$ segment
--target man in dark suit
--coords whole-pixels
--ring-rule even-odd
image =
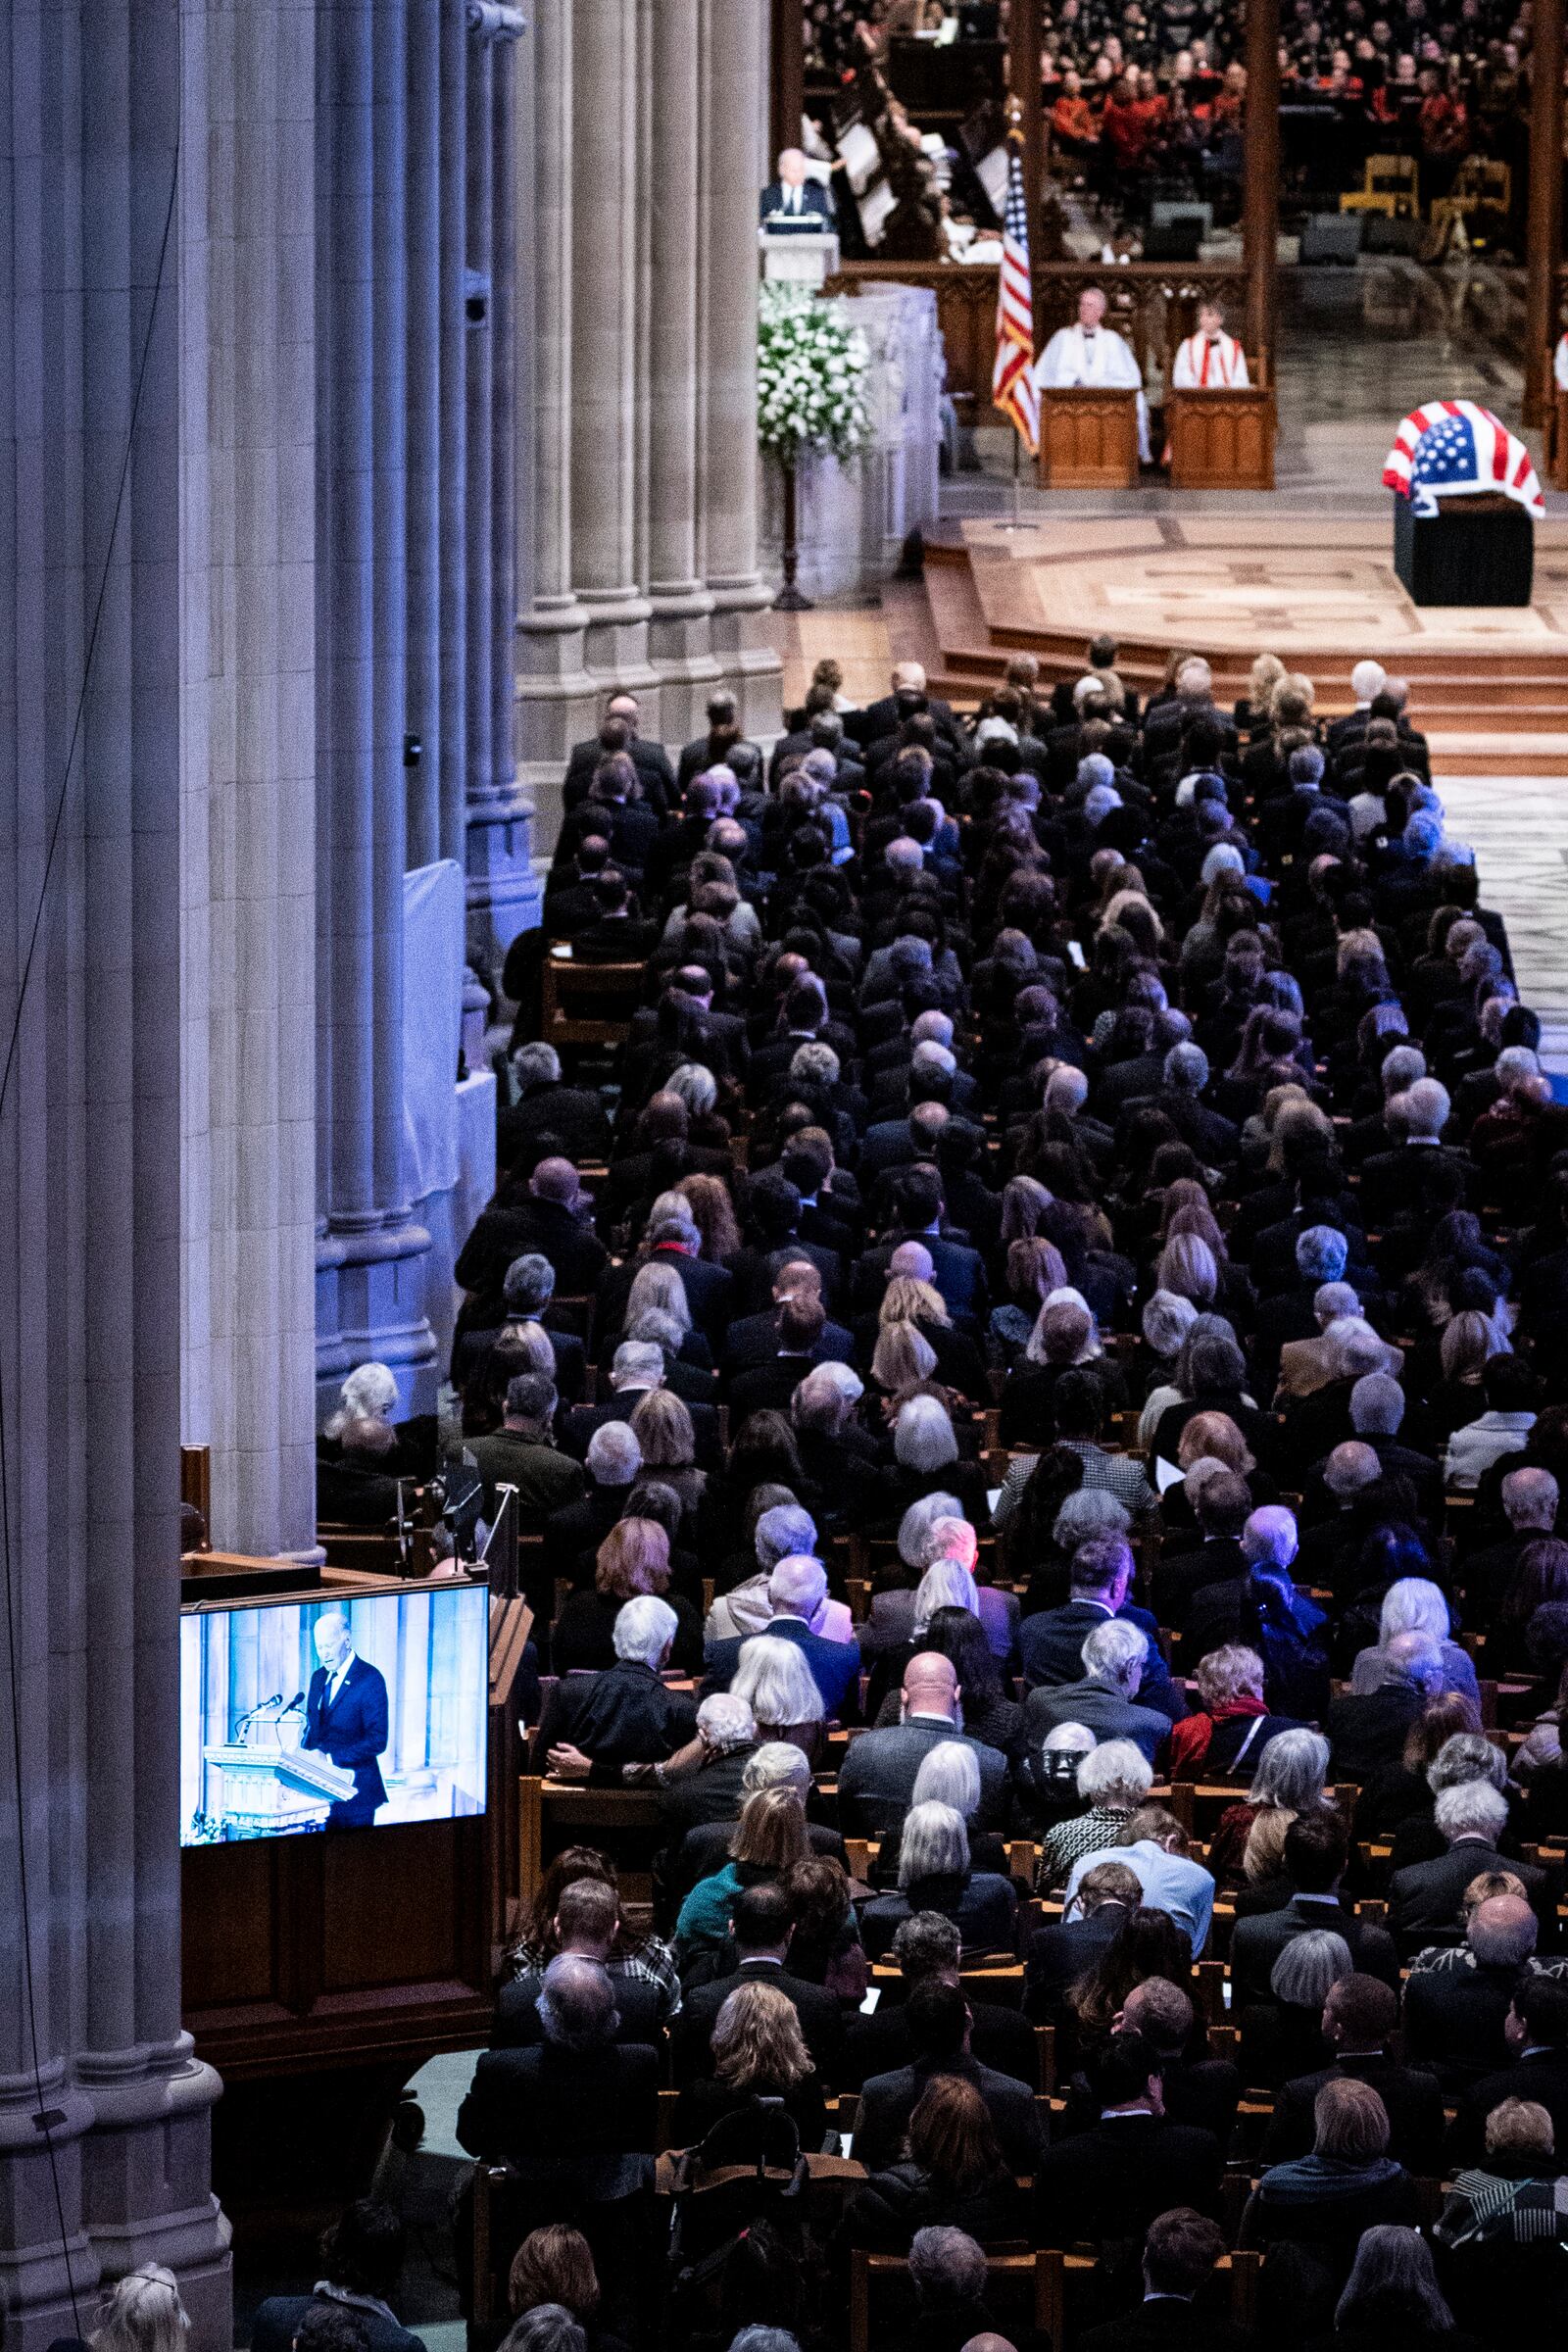
[[[1437,1695],[1443,1685],[1443,1664],[1438,1645],[1423,1634],[1408,1633],[1396,1636],[1386,1646],[1383,1684],[1366,1696],[1348,1695],[1332,1701],[1324,1727],[1331,1745],[1334,1778],[1361,1784],[1379,1768],[1398,1761],[1409,1727],[1429,1697]]]
[[[801,1650],[821,1695],[826,1717],[843,1721],[858,1721],[860,1655],[858,1642],[827,1642],[811,1632],[809,1623],[826,1594],[826,1573],[817,1561],[801,1555],[780,1560],[770,1573],[768,1591],[772,1615],[765,1630],[768,1637],[788,1642]],[[739,1637],[709,1643],[706,1655],[705,1692],[727,1689],[739,1665],[746,1639]]]
[[[524,1192],[509,1186],[497,1195],[478,1217],[459,1255],[453,1274],[460,1288],[482,1299],[502,1298],[507,1269],[515,1258],[533,1250],[547,1258],[556,1274],[556,1290],[564,1297],[581,1297],[593,1291],[608,1261],[608,1251],[582,1214],[585,1203],[575,1168],[567,1158],[553,1156],[538,1161]]]
[[[1463,2095],[1450,2131],[1447,2153],[1450,2166],[1478,2163],[1484,2154],[1486,2117],[1506,2098],[1541,2104],[1551,2114],[1555,2145],[1568,2144],[1568,1983],[1539,1972],[1522,1978],[1515,1991],[1505,2025],[1506,2039],[1513,2054],[1512,2063],[1481,2079]]]
[[[319,2263],[322,2278],[311,2295],[268,2297],[256,2310],[249,2331],[253,2352],[291,2352],[306,2315],[314,2310],[346,2310],[364,2328],[370,2352],[426,2352],[422,2339],[398,2326],[390,2308],[405,2264],[406,2232],[402,2219],[391,2206],[368,2197],[354,2201],[322,2236]]]
[[[728,1396],[732,1427],[740,1429],[754,1412],[765,1410],[788,1412],[797,1388],[819,1358],[819,1343],[827,1321],[820,1298],[804,1297],[789,1298],[777,1311],[776,1345],[772,1353],[732,1376]]]
[[[917,1987],[930,1982],[958,1985],[961,1939],[957,1926],[943,1914],[925,1910],[904,1921],[896,1931],[891,1955],[902,1973],[906,1999],[895,2006],[884,1986],[877,2010],[869,2017],[857,2013],[848,2022],[844,2053],[834,2079],[844,2090],[857,2088],[868,2079],[898,2071],[913,2062],[914,2053],[907,2005]],[[981,2066],[1034,2087],[1039,2077],[1034,2026],[1019,2011],[998,2003],[969,1998],[970,2049]]]
[[[1406,2061],[1431,2068],[1449,2097],[1505,2064],[1509,2054],[1507,2022],[1523,1973],[1531,1968],[1540,1927],[1534,1912],[1521,1896],[1505,1895],[1483,1900],[1469,1918],[1463,1947],[1436,1954],[1436,1964],[1413,1967],[1406,1983],[1403,2025]]]
[[[1142,2034],[1156,2054],[1163,2087],[1162,2106],[1167,2121],[1208,2132],[1222,2149],[1229,2145],[1243,2084],[1240,2070],[1228,2060],[1187,2057],[1195,2021],[1192,2000],[1174,1982],[1154,1976],[1131,1989],[1111,2031]],[[1055,2134],[1058,2139],[1095,2128],[1102,2112],[1086,2076],[1079,2074],[1067,2087],[1065,2109]]]
[[[852,1296],[858,1311],[874,1312],[879,1305],[895,1251],[906,1242],[919,1243],[931,1257],[931,1278],[954,1320],[983,1321],[990,1308],[983,1257],[965,1243],[939,1232],[944,1202],[941,1179],[934,1167],[920,1165],[909,1168],[900,1179],[893,1230],[875,1249],[862,1252],[856,1270]]]
[[[356,1653],[348,1617],[340,1608],[325,1609],[313,1626],[313,1642],[319,1662],[310,1678],[301,1746],[326,1755],[332,1763],[354,1774],[354,1794],[330,1805],[327,1827],[368,1826],[388,1798],[378,1760],[389,1744],[389,1711],[387,1688],[381,1672]]]
[[[777,160],[777,178],[762,191],[760,206],[760,225],[770,234],[782,234],[807,230],[825,231],[834,226],[834,215],[830,191],[818,180],[808,176],[808,159],[803,151],[794,147],[783,150]]]
[[[562,1891],[554,1922],[560,1954],[573,1955],[607,1970],[622,1917],[615,1889],[597,1878],[571,1881]],[[621,1976],[613,1981],[616,2015],[612,2037],[616,2042],[656,2045],[670,2013],[674,1995],[672,1987],[650,1977]],[[542,1968],[503,1983],[498,1993],[491,2048],[518,2048],[536,2045],[546,2038],[539,2006],[546,1971]]]
[[[1248,1566],[1240,1539],[1253,1505],[1247,1482],[1232,1471],[1215,1471],[1200,1484],[1193,1507],[1200,1540],[1197,1549],[1161,1559],[1152,1571],[1152,1593],[1155,1622],[1166,1627],[1183,1630],[1190,1606],[1200,1591],[1241,1580]]]
[[[596,1431],[612,1420],[630,1422],[643,1397],[666,1382],[662,1354],[656,1342],[623,1341],[615,1349],[611,1368],[612,1395],[603,1404],[575,1406],[561,1425],[561,1441],[564,1451],[581,1460]],[[712,1404],[683,1400],[692,1421],[695,1458],[703,1466],[716,1470],[722,1457],[716,1409]]]
[[[624,1766],[662,1762],[695,1735],[695,1711],[688,1694],[668,1689],[662,1679],[678,1627],[674,1611],[655,1595],[642,1595],[622,1605],[612,1628],[617,1664],[600,1673],[568,1673],[550,1691],[533,1744],[533,1770],[548,1768],[556,1777],[607,1786],[622,1786]]]
[[[573,1162],[595,1162],[608,1157],[612,1131],[599,1095],[589,1089],[563,1085],[560,1058],[553,1048],[540,1040],[519,1045],[510,1059],[516,1095],[511,1106],[497,1110],[497,1166],[509,1170],[529,1145],[547,1139],[555,1152]]]
[[[864,2081],[854,2145],[854,2156],[872,2173],[886,2168],[900,2159],[910,2115],[930,2081],[937,2075],[957,2075],[972,2082],[985,2104],[1006,2164],[1017,2174],[1034,2173],[1042,2152],[1042,2132],[1032,2090],[1022,2082],[979,2064],[971,2054],[969,2007],[959,1986],[935,1980],[916,1987],[906,2006],[913,2056],[909,2064]]]
[[[1140,1700],[1142,1677],[1153,1645],[1142,1627],[1116,1617],[1099,1624],[1083,1642],[1083,1678],[1063,1685],[1036,1688],[1025,1700],[1022,1740],[1031,1750],[1043,1744],[1046,1735],[1058,1724],[1079,1723],[1094,1733],[1098,1740],[1126,1739],[1138,1746],[1152,1765],[1170,1740],[1171,1715]]]
[[[1216,2223],[1187,2205],[1158,2214],[1149,2225],[1143,2252],[1143,2299],[1138,2306],[1079,2335],[1080,2352],[1243,2352],[1250,2339],[1207,2298],[1199,2301],[1225,2250],[1225,2238]]]
[[[697,1710],[697,1734],[704,1755],[697,1767],[668,1779],[659,1789],[660,1817],[674,1849],[691,1830],[717,1824],[731,1826],[738,1820],[746,1792],[744,1784],[746,1768],[760,1746],[748,1703],[727,1693],[711,1693]]]
[[[902,1687],[902,1720],[897,1727],[863,1732],[850,1742],[840,1766],[838,1784],[839,1819],[847,1836],[879,1837],[900,1827],[912,1799],[913,1785],[920,1765],[931,1748],[945,1740],[968,1738],[957,1728],[958,1683],[952,1661],[936,1652],[920,1652],[905,1668]],[[981,1800],[974,1826],[987,1830],[1001,1827],[1006,1811],[1007,1766],[1002,1751],[969,1740],[981,1772]]]
[[[1407,1955],[1430,1942],[1457,1941],[1463,1925],[1462,1900],[1465,1888],[1476,1876],[1506,1871],[1520,1879],[1534,1904],[1542,1901],[1547,1876],[1540,1867],[1504,1857],[1497,1845],[1509,1820],[1507,1800],[1488,1782],[1477,1781],[1443,1789],[1437,1797],[1434,1816],[1438,1831],[1447,1841],[1448,1851],[1438,1859],[1410,1865],[1394,1873],[1390,1887],[1392,1919],[1402,1949]]]
[[[838,2000],[821,1986],[791,1973],[787,1961],[794,1921],[790,1899],[779,1884],[768,1882],[746,1888],[736,1899],[731,1915],[731,1932],[737,1955],[736,1970],[686,1989],[676,2031],[674,2062],[678,2082],[712,2073],[710,2035],[724,2002],[740,1984],[764,1982],[783,1993],[797,2012],[802,2033],[817,2073],[827,2082],[838,2082],[837,2067],[843,2035]]]
[[[607,756],[622,753],[632,759],[648,802],[658,815],[674,807],[676,796],[675,774],[662,743],[643,740],[636,731],[641,710],[635,697],[624,693],[611,697],[606,717],[596,736],[572,746],[564,786],[564,805],[569,811],[587,795],[597,768]]]
[[[1212,2212],[1217,2206],[1222,2153],[1212,2132],[1170,2121],[1164,2112],[1164,2090],[1158,2052],[1143,2034],[1125,2032],[1113,2034],[1092,2058],[1088,2085],[1099,2106],[1099,2122],[1047,2150],[1035,2169],[1036,2226],[1042,2245],[1067,2246],[1086,2238],[1101,2241],[1141,2237],[1154,2217],[1179,2204]]]
[[[1398,2022],[1398,2001],[1393,1987],[1370,1976],[1352,1975],[1331,1988],[1323,2009],[1323,2034],[1336,2050],[1333,2065],[1290,2082],[1276,2094],[1273,2117],[1262,2144],[1261,2163],[1267,2166],[1309,2154],[1315,2143],[1314,2103],[1318,2093],[1330,2081],[1352,2078],[1371,2085],[1383,2101],[1391,2126],[1389,2155],[1416,2177],[1440,2177],[1446,2124],[1443,2088],[1434,2073],[1404,2065],[1390,2056],[1388,2046]]]
[[[1166,1707],[1164,1694],[1169,1689],[1169,1673],[1157,1644],[1158,1626],[1152,1614],[1128,1601],[1136,1564],[1130,1546],[1118,1538],[1093,1540],[1079,1546],[1072,1559],[1069,1601],[1060,1607],[1028,1616],[1020,1629],[1019,1647],[1027,1688],[1054,1688],[1080,1682],[1084,1673],[1083,1647],[1090,1635],[1112,1619],[1138,1626],[1150,1645],[1137,1690],[1142,1705],[1177,1714],[1179,1706]]]
[[[941,744],[956,753],[967,765],[968,752],[950,703],[927,696],[925,669],[918,662],[898,662],[891,675],[892,692],[859,711],[846,714],[846,731],[866,748],[896,736],[906,720],[923,711],[928,712]]]
[[[745,1317],[729,1324],[724,1337],[723,1369],[732,1374],[743,1374],[771,1359],[780,1349],[781,1309],[788,1298],[805,1294],[820,1298],[820,1274],[813,1261],[804,1257],[789,1257],[775,1269],[772,1280],[772,1305],[768,1311]],[[844,1325],[825,1319],[812,1351],[812,1362],[834,1361],[853,1365],[855,1354],[855,1337]],[[739,1419],[732,1413],[732,1427],[739,1428]]]
[[[1237,1920],[1232,1938],[1231,1966],[1234,2001],[1239,2006],[1249,2001],[1266,2004],[1271,2000],[1270,1979],[1275,1961],[1295,1936],[1323,1928],[1345,1938],[1356,1970],[1395,1986],[1398,1982],[1398,1962],[1393,1938],[1384,1928],[1357,1921],[1350,1906],[1340,1898],[1339,1887],[1348,1854],[1345,1831],[1336,1816],[1321,1813],[1295,1819],[1287,1829],[1284,1847],[1285,1872],[1298,1891],[1283,1909]]]
[[[659,2056],[652,2046],[615,2044],[616,1992],[608,1972],[595,1962],[572,1954],[554,1958],[544,1974],[538,2004],[542,2040],[531,2047],[494,2049],[481,2055],[456,2123],[459,2143],[479,2159],[534,2176],[569,2166],[603,2197],[626,2193],[644,2168],[625,2160],[652,2155],[656,2123]]]

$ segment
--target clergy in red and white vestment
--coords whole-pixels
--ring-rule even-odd
[[[1036,366],[1036,383],[1043,389],[1085,387],[1130,389],[1136,393],[1139,455],[1144,464],[1151,462],[1148,412],[1138,360],[1123,336],[1103,324],[1107,307],[1105,295],[1099,286],[1088,286],[1080,293],[1077,322],[1052,335]]]
[[[1223,331],[1223,312],[1217,303],[1200,303],[1198,315],[1198,331],[1181,343],[1175,356],[1171,378],[1172,389],[1186,391],[1210,389],[1250,388],[1246,354],[1239,340]]]

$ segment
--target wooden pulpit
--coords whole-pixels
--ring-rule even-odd
[[[1552,405],[1546,419],[1547,469],[1550,486],[1560,490],[1568,487],[1568,393],[1552,382]]]
[[[1041,391],[1040,481],[1043,488],[1128,488],[1138,480],[1137,397],[1133,390],[1078,387]]]
[[[1275,398],[1272,390],[1218,388],[1189,391],[1171,390],[1164,405],[1172,487],[1183,489],[1238,488],[1266,489],[1274,488]]]

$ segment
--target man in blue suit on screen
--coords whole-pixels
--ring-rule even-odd
[[[355,1653],[348,1617],[340,1610],[325,1611],[314,1627],[314,1644],[319,1661],[310,1680],[302,1746],[323,1752],[337,1766],[354,1771],[355,1788],[352,1798],[332,1803],[326,1827],[371,1826],[377,1808],[386,1802],[387,1793],[377,1759],[389,1742],[389,1709],[386,1684],[381,1672]]]

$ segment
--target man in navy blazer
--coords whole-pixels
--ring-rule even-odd
[[[791,147],[779,153],[776,179],[763,190],[760,206],[760,226],[769,231],[826,230],[834,225],[832,196],[820,182],[808,176],[808,160],[803,150]]]
[[[1065,1605],[1026,1617],[1019,1631],[1019,1649],[1028,1689],[1077,1684],[1083,1674],[1082,1644],[1097,1627],[1116,1617],[1137,1625],[1149,1641],[1149,1656],[1144,1668],[1139,1693],[1141,1702],[1180,1720],[1186,1712],[1185,1703],[1171,1685],[1167,1666],[1157,1644],[1158,1626],[1152,1614],[1127,1600],[1135,1564],[1130,1547],[1119,1536],[1094,1539],[1080,1545],[1072,1561],[1070,1600]]]
[[[811,1631],[810,1622],[826,1593],[826,1575],[820,1563],[807,1555],[795,1554],[778,1561],[769,1576],[768,1591],[772,1613],[765,1636],[789,1641],[801,1649],[820,1692],[826,1717],[846,1721],[858,1721],[860,1657],[858,1642],[840,1642],[824,1640]],[[754,1635],[709,1642],[706,1653],[707,1672],[702,1695],[729,1689],[747,1640],[761,1638]]]
[[[302,1747],[323,1752],[333,1763],[354,1773],[354,1796],[331,1804],[327,1827],[368,1826],[388,1797],[378,1761],[389,1743],[389,1709],[387,1688],[381,1672],[356,1654],[347,1615],[333,1608],[317,1620],[312,1637],[319,1663],[310,1679]]]

